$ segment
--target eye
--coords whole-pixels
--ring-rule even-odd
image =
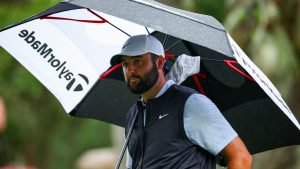
[[[127,62],[123,62],[122,65],[122,67],[126,68],[128,65],[128,63]]]
[[[137,58],[138,59],[134,59],[133,61],[133,65],[134,64],[136,65],[141,64],[141,60]]]

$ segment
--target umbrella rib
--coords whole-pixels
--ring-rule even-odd
[[[132,36],[121,29],[110,22],[104,18],[102,17],[92,10],[88,8],[86,9],[94,15],[101,19],[105,20],[106,22],[112,26],[125,34],[130,37]]]
[[[108,23],[112,26],[114,27],[128,36],[131,37],[131,35],[127,33],[113,24],[108,21],[106,22]]]
[[[166,35],[163,42],[163,43],[164,48],[168,40],[169,36],[167,33]],[[168,49],[167,48],[167,50],[168,50]]]
[[[164,51],[166,51],[170,50],[172,48],[178,44],[178,43],[182,41],[183,40],[179,40],[176,42],[168,48]]]
[[[150,34],[150,32],[147,27],[145,27],[145,28],[147,32],[149,36]]]
[[[215,59],[201,58],[200,56],[201,60],[209,61],[213,61],[224,62],[226,60],[220,59]]]

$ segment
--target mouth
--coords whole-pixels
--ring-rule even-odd
[[[129,80],[130,85],[133,86],[131,85],[136,85],[140,80],[140,78],[138,77],[130,77]]]

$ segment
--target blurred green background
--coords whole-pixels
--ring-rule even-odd
[[[87,150],[102,147],[109,147],[113,146],[112,133],[112,126],[96,120],[80,119],[71,117],[66,114],[56,99],[26,70],[12,57],[0,48],[0,95],[6,104],[6,129],[0,132],[0,166],[10,164],[33,165],[41,169],[70,169],[75,167],[75,162],[79,156]],[[245,52],[270,79],[281,93],[299,121],[300,117],[300,70],[300,0],[249,0],[245,1],[235,0],[160,0],[160,2],[179,8],[213,16],[219,20],[230,34]],[[13,24],[48,8],[59,2],[58,0],[0,0],[0,28]],[[255,155],[253,169],[300,169],[300,146],[292,146]]]
[[[6,109],[7,123],[6,130],[1,134],[0,151],[0,166],[6,164],[14,164],[35,166],[40,169],[68,169],[75,168],[75,162],[82,153],[89,149],[112,146],[111,135],[111,129],[109,125],[99,121],[93,120],[75,118],[67,115],[60,104],[48,90],[20,64],[11,56],[2,49],[0,49],[0,95],[6,104]],[[0,0],[0,28],[22,20],[56,4],[59,0]]]

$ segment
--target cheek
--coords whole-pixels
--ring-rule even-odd
[[[149,61],[148,63],[143,65],[140,67],[139,68],[140,71],[139,72],[144,74],[152,70],[154,66],[152,62],[153,61]]]
[[[125,69],[123,67],[123,74],[125,81],[126,83],[127,81],[127,77],[128,77]]]

